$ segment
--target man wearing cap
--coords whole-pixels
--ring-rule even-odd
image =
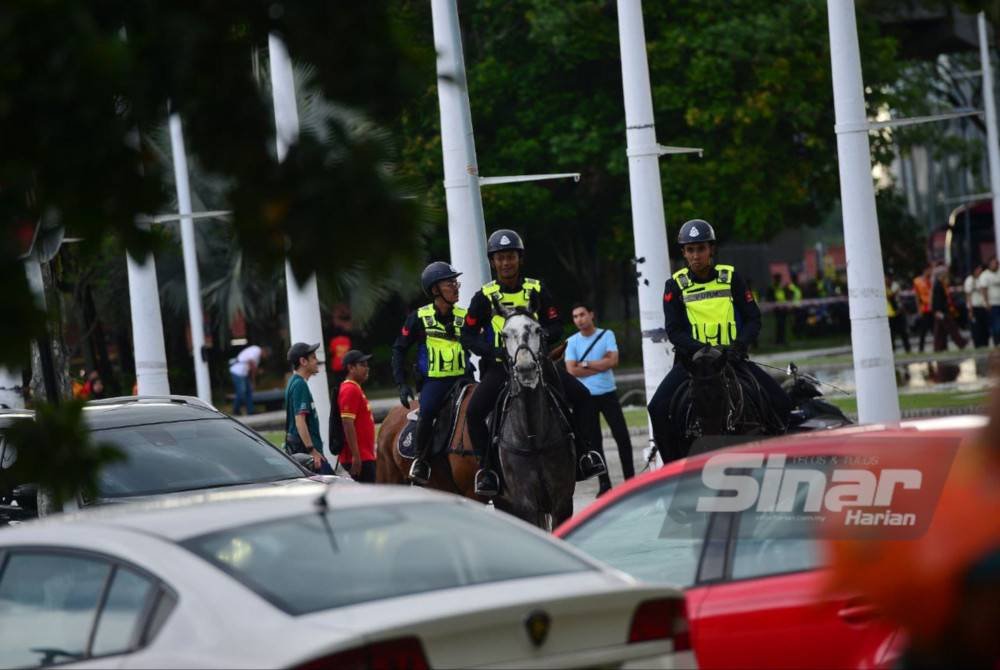
[[[376,472],[375,439],[375,427],[370,405],[362,387],[369,375],[369,360],[372,356],[355,349],[347,352],[342,359],[346,374],[346,378],[339,388],[338,404],[343,425],[345,447],[339,455],[339,462],[357,482],[374,483]]]
[[[394,379],[399,389],[401,404],[408,409],[415,394],[407,382],[405,370],[405,354],[412,345],[418,344],[417,371],[421,379],[419,417],[416,429],[416,455],[408,477],[417,484],[426,485],[430,478],[431,470],[427,457],[433,434],[433,425],[455,383],[467,375],[467,360],[465,347],[461,340],[461,332],[467,311],[458,306],[460,282],[456,280],[461,274],[447,262],[437,261],[426,266],[421,276],[421,284],[425,294],[433,300],[408,316],[392,348],[392,368]]]
[[[312,457],[314,471],[324,474],[333,474],[333,470],[323,455],[323,446],[315,404],[307,383],[308,379],[319,372],[320,363],[316,355],[319,344],[308,344],[300,342],[292,345],[288,352],[288,360],[294,371],[285,389],[286,425],[286,443],[291,453],[306,453]]]
[[[475,476],[475,490],[478,495],[490,497],[499,494],[499,479],[495,471],[488,467],[489,451],[489,430],[486,419],[494,408],[507,380],[507,372],[503,363],[505,352],[501,339],[504,318],[494,313],[494,299],[508,308],[529,308],[533,303],[538,306],[535,317],[543,329],[549,342],[556,342],[562,337],[562,323],[552,297],[540,280],[522,277],[521,270],[525,248],[521,237],[514,230],[502,229],[494,232],[487,241],[487,255],[498,280],[487,283],[473,297],[469,305],[462,337],[471,350],[483,358],[479,385],[471,397],[467,411],[467,423],[471,440],[482,466]],[[598,453],[590,450],[589,444],[601,436],[587,435],[585,420],[593,411],[592,399],[586,388],[563,368],[558,369],[546,357],[543,369],[550,382],[561,386],[566,400],[571,407],[580,473],[585,479],[607,472],[603,460]]]
[[[660,384],[647,406],[657,447],[664,462],[684,457],[677,445],[678,440],[671,434],[670,405],[681,384],[689,375],[678,359],[691,357],[700,349],[709,346],[722,348],[731,364],[744,367],[756,380],[781,422],[786,424],[793,405],[789,397],[772,378],[747,359],[749,347],[755,342],[761,328],[761,314],[753,295],[733,266],[715,263],[716,238],[713,226],[701,219],[694,219],[682,224],[678,237],[686,265],[665,282],[663,305],[666,333],[675,350],[675,365]]]

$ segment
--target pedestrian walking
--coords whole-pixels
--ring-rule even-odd
[[[959,349],[963,349],[967,345],[967,341],[960,332],[954,317],[957,312],[953,304],[950,293],[950,278],[947,266],[941,265],[934,270],[933,279],[931,305],[934,321],[934,352],[947,350],[947,338],[950,337]]]
[[[932,278],[933,268],[928,264],[921,274],[914,278],[913,285],[918,311],[918,317],[915,325],[918,339],[918,352],[924,352],[927,333],[933,331],[934,323],[934,317],[932,311]]]
[[[892,346],[894,350],[897,338],[901,340],[906,353],[910,353],[911,349],[905,312],[899,299],[900,287],[891,274],[885,276],[887,309]]]
[[[286,428],[285,451],[291,454],[306,454],[311,457],[313,470],[322,474],[333,474],[333,470],[323,455],[323,443],[319,426],[319,420],[314,400],[308,385],[308,379],[317,374],[321,365],[316,354],[320,344],[308,344],[300,342],[292,345],[287,357],[293,371],[285,390]]]
[[[230,372],[234,387],[235,397],[233,407],[233,415],[239,415],[241,407],[245,407],[247,416],[254,414],[253,393],[257,373],[262,359],[266,357],[268,350],[256,345],[250,345],[241,350],[237,356],[230,361]]]
[[[368,380],[370,355],[355,349],[344,354],[343,361],[347,376],[340,387],[338,401],[344,434],[344,446],[339,455],[339,462],[350,474],[352,478],[359,482],[374,483],[376,474],[375,437],[375,428],[370,404],[362,386]]]
[[[592,396],[595,410],[592,414],[590,431],[592,435],[600,435],[600,415],[605,417],[616,443],[625,480],[634,476],[634,469],[631,439],[617,395],[613,369],[619,364],[619,354],[614,332],[608,329],[597,329],[592,308],[587,303],[577,303],[572,310],[572,319],[579,332],[568,338],[565,354],[565,363],[568,372],[580,380]],[[598,497],[612,487],[609,475],[606,471],[599,479],[600,485]],[[596,445],[603,457],[602,440],[595,438]]]
[[[963,285],[968,313],[972,339],[975,348],[979,348],[989,346],[991,331],[991,320],[987,297],[987,287],[979,282],[985,267],[980,264],[974,267],[972,273],[966,277]]]
[[[986,300],[990,315],[990,329],[994,347],[1000,346],[1000,263],[995,256],[990,258],[985,269],[980,276],[979,281],[986,291]]]

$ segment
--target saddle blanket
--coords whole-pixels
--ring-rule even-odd
[[[416,440],[417,412],[416,410],[407,415],[408,421],[399,435],[396,442],[397,450],[402,457],[408,459],[414,459],[416,454]]]

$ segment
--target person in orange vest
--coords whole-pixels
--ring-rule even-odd
[[[933,330],[934,319],[931,307],[932,293],[932,276],[933,268],[928,264],[922,274],[913,279],[913,288],[916,296],[918,311],[918,318],[916,322],[916,328],[918,340],[918,351],[922,353],[924,351],[927,334]]]

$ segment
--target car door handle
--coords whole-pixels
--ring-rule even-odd
[[[847,623],[855,625],[862,624],[872,620],[878,617],[879,613],[876,607],[872,604],[862,599],[850,599],[837,613],[838,617]]]

